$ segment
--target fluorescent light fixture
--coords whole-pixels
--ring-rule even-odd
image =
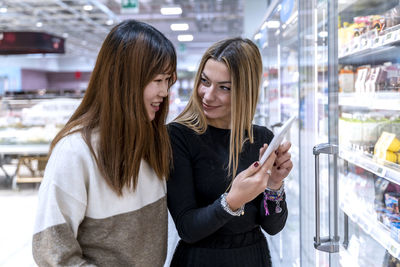
[[[257,33],[254,37],[255,40],[259,40],[262,36],[262,34],[261,33]]]
[[[5,7],[1,7],[0,9],[0,13],[6,13],[7,12],[7,8]]]
[[[183,42],[188,42],[193,40],[193,35],[189,34],[187,35],[178,35],[178,41]]]
[[[84,5],[83,8],[85,11],[89,11],[93,10],[93,6],[91,5]]]
[[[179,23],[175,24],[171,24],[170,27],[172,31],[185,31],[189,29],[189,25],[186,23]]]
[[[267,21],[267,27],[271,29],[275,29],[280,27],[280,22],[278,21]]]
[[[164,7],[160,9],[161,14],[164,15],[178,15],[182,14],[182,10],[181,7]]]
[[[36,27],[42,27],[43,25],[43,23],[41,22],[37,22],[36,25]]]

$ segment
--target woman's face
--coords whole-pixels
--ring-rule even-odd
[[[145,87],[143,95],[144,99],[144,104],[150,121],[152,121],[155,117],[156,112],[159,111],[161,103],[163,102],[164,98],[168,96],[169,82],[172,76],[168,74],[159,74]]]
[[[230,73],[227,67],[224,63],[212,59],[208,59],[201,74],[201,80],[198,88],[197,89],[204,113],[207,119],[207,123],[215,127],[227,129],[230,129],[231,107],[231,78]]]

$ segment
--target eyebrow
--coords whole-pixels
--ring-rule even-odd
[[[231,81],[220,81],[222,82],[217,82],[217,84],[222,84],[231,83]],[[200,74],[206,78],[206,79],[210,80],[208,76],[203,72]]]

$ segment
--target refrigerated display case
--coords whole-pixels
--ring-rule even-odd
[[[290,136],[295,149],[291,151],[296,160],[289,182],[293,187],[287,190],[289,214],[294,213],[280,237],[271,237],[272,256],[275,266],[395,266],[400,263],[400,217],[399,213],[400,197],[400,100],[400,1],[357,0],[343,1],[314,0],[296,1],[271,1],[262,24],[254,37],[262,52],[265,71],[259,111],[264,122],[271,127],[278,125],[290,115],[298,114],[297,137]],[[297,252],[291,244],[298,245]]]
[[[339,204],[345,215],[345,225],[349,230],[345,236],[349,241],[347,249],[340,252],[340,264],[344,266],[349,264],[375,266],[389,266],[400,263],[399,221],[398,198],[400,191],[400,166],[397,157],[400,147],[390,146],[400,134],[400,75],[398,62],[400,58],[400,8],[399,1],[355,1],[339,6],[338,52],[339,82],[339,146],[340,168],[339,177],[340,191]],[[347,225],[346,215],[349,219]]]
[[[39,91],[41,92],[30,92],[15,94],[9,94],[2,96],[0,103],[0,168],[6,177],[6,182],[16,188],[19,183],[37,183],[41,181],[47,161],[47,156],[50,146],[52,140],[69,119],[72,114],[79,105],[82,99],[83,93],[61,94],[54,94],[47,92]]]

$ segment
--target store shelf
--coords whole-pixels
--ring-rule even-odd
[[[366,170],[373,173],[378,176],[382,177],[392,182],[400,185],[400,165],[385,161],[376,159],[371,155],[357,151],[352,151],[354,150],[340,148],[339,157]]]
[[[365,209],[361,209],[356,205],[352,202],[348,202],[342,201],[339,205],[343,212],[347,214],[351,220],[357,224],[362,228],[364,232],[368,234],[386,249],[392,255],[398,259],[400,256],[400,243],[393,239],[391,236],[390,230],[377,220],[372,218],[371,217],[371,213],[367,212]]]
[[[376,93],[367,93],[363,94],[357,93],[339,93],[339,105],[342,106],[358,107],[359,108],[376,109],[387,110],[400,111],[400,94],[397,92],[380,92]]]
[[[384,0],[386,1],[378,0],[347,0],[345,1],[340,1],[338,8],[340,16],[345,19],[348,17],[362,16],[374,14],[379,14],[384,12],[398,4],[398,0]]]
[[[368,33],[361,36],[353,39],[353,41],[346,46],[346,48],[339,51],[339,64],[363,64],[369,61],[379,62],[389,61],[393,60],[393,56],[400,51],[400,25],[397,25],[388,29],[387,29],[382,33],[372,38],[368,37]]]

